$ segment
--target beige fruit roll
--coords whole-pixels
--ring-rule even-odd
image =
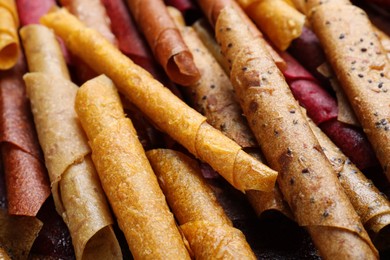
[[[381,164],[388,179],[390,180],[390,62],[365,12],[348,1],[337,0],[319,1],[311,0],[306,4],[309,20],[324,49],[326,55],[349,101]]]
[[[70,231],[77,260],[103,257],[107,259],[122,259],[122,253],[112,227],[113,221],[108,204],[95,169],[90,157],[91,150],[88,145],[88,141],[78,121],[74,106],[76,94],[78,87],[69,80],[69,74],[57,40],[51,30],[41,25],[29,25],[21,29],[21,35],[30,72],[24,76],[28,96],[30,100],[39,141],[43,151],[51,183],[52,191],[57,211],[62,216]]]

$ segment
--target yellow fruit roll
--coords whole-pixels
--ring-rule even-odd
[[[27,94],[30,100],[35,124],[39,141],[43,151],[51,183],[52,192],[57,211],[69,228],[77,259],[86,259],[102,257],[106,259],[122,259],[122,253],[112,227],[114,222],[106,199],[94,166],[90,157],[91,150],[88,145],[88,141],[78,121],[74,106],[76,94],[78,87],[69,81],[69,74],[59,45],[52,31],[41,25],[29,25],[21,29],[21,36],[29,67],[31,73],[26,74],[24,78],[26,85]]]
[[[239,145],[211,126],[206,122],[206,118],[191,108],[155,79],[146,71],[135,64],[95,31],[87,28],[79,21],[65,10],[60,9],[43,17],[42,22],[53,29],[60,37],[64,39],[68,48],[75,54],[81,58],[99,73],[104,73],[112,79],[120,91],[161,129],[185,147],[198,158],[208,163],[232,185],[243,192],[250,189],[268,191],[272,190],[276,181],[277,173],[243,151]]]
[[[300,36],[305,22],[305,16],[296,10],[291,4],[281,0],[254,0],[250,1],[238,0],[238,2],[253,21],[259,26],[260,30],[268,36],[271,41],[278,49],[283,51],[287,49],[292,41]]]
[[[188,240],[189,244],[196,259],[256,259],[254,254],[241,231],[233,227],[232,223],[218,203],[211,189],[201,175],[199,166],[197,162],[182,153],[166,149],[155,149],[147,152],[147,156],[157,176],[161,187],[174,214],[178,221],[186,239]]]
[[[163,194],[147,158],[130,119],[126,118],[123,109],[119,96],[111,80],[103,75],[84,83],[78,92],[75,105],[78,116],[87,135],[92,149],[92,158],[100,178],[102,185],[118,221],[119,226],[124,233],[131,251],[135,259],[189,259],[189,255],[175,222],[172,214],[169,210]]]
[[[0,70],[6,70],[12,68],[16,63],[18,59],[19,53],[19,44],[18,33],[19,21],[14,0],[0,0]]]

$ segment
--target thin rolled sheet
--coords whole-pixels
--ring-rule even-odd
[[[310,129],[307,122],[282,75],[261,43],[253,38],[236,12],[231,8],[225,8],[220,14],[216,26],[216,35],[224,57],[232,60],[231,78],[243,110],[269,164],[280,172],[278,183],[281,190],[292,211],[297,222],[302,226],[306,227],[321,255],[325,258],[354,258],[363,256],[367,259],[374,259],[378,258],[378,253],[368,236],[355,211],[342,189],[331,165],[325,156],[316,138]]]
[[[102,257],[113,259],[121,259],[122,255],[118,242],[112,229],[113,220],[96,172],[89,155],[91,151],[86,137],[78,121],[74,106],[76,94],[78,87],[68,80],[69,75],[59,46],[53,33],[47,28],[41,25],[30,25],[22,28],[21,35],[31,73],[26,74],[24,78],[29,96],[40,143],[45,157],[45,161],[50,177],[54,201],[58,212],[62,216],[70,231],[77,259]]]
[[[158,80],[168,87],[173,88],[173,84],[168,78],[164,71],[155,60],[143,36],[139,32],[135,24],[134,20],[130,15],[128,8],[122,0],[102,0],[107,12],[107,14],[111,20],[111,28],[113,33],[116,37],[118,42],[118,48],[136,64],[142,67],[154,76]]]
[[[198,2],[201,8],[205,14],[212,26],[215,26],[215,23],[218,17],[219,13],[224,7],[228,6],[232,6],[240,15],[240,16],[245,22],[253,35],[258,38],[267,46],[267,49],[275,62],[280,69],[285,68],[285,62],[271,46],[264,39],[262,34],[255,24],[252,21],[245,13],[239,5],[235,1],[229,0],[199,0]]]
[[[372,183],[340,150],[313,122],[309,120],[310,127],[316,136],[326,156],[330,161],[345,192],[361,219],[362,222],[373,241],[379,250],[383,250],[390,247],[390,233],[385,229],[389,229],[390,223],[390,202]]]
[[[7,191],[8,209],[10,214],[31,216],[35,216],[50,193],[49,181],[40,151],[40,147],[37,138],[27,98],[25,92],[25,86],[21,76],[26,72],[23,58],[20,57],[17,65],[11,70],[0,73],[0,140],[2,143],[2,155],[5,171],[5,175],[7,186]]]
[[[73,107],[77,86],[61,78],[37,72],[28,74],[24,77],[34,113],[34,117],[40,142],[45,155],[45,159],[52,185],[53,194],[57,210],[64,219],[70,231],[77,258],[88,257],[98,257],[103,256],[118,259],[122,257],[119,245],[112,229],[113,222],[108,205],[93,165],[89,157],[90,150],[85,136],[81,129]],[[88,244],[99,245],[96,249],[88,250]],[[99,233],[105,233],[104,240]],[[88,226],[80,224],[88,221]],[[55,86],[51,82],[56,82]]]
[[[32,246],[38,234],[42,227],[42,222],[38,219],[34,217],[22,216],[15,216],[9,215],[5,209],[0,209],[0,246],[0,258],[2,255],[1,248],[13,259],[28,259],[29,254]]]
[[[225,214],[222,208],[218,203],[210,188],[202,177],[197,162],[183,154],[172,150],[164,149],[147,151],[147,156],[158,178],[160,185],[175,216],[178,220],[180,227],[189,243],[196,259],[211,259],[215,258],[228,259],[257,259],[245,239],[245,237],[239,230],[234,228],[230,220]]]
[[[240,0],[238,2],[253,21],[259,26],[260,30],[266,34],[270,40],[278,49],[283,51],[287,49],[292,41],[300,35],[305,22],[305,16],[296,10],[296,9],[286,2],[282,0],[253,0],[248,3],[244,4],[245,1]]]
[[[189,86],[185,89],[189,98],[195,109],[207,117],[207,122],[219,130],[233,140],[242,147],[257,147],[256,141],[247,124],[244,118],[240,107],[235,98],[232,86],[229,79],[221,67],[201,41],[194,30],[191,27],[179,26],[183,38],[192,53],[196,65],[201,75],[200,79],[196,83]]]
[[[366,14],[359,8],[343,1],[332,1],[322,5],[317,1],[311,1],[306,5],[311,6],[309,19],[314,31],[318,37],[331,64],[359,120],[381,164],[388,179],[390,179],[390,92],[390,62],[387,55],[375,34]]]
[[[236,188],[242,191],[256,189],[270,191],[273,187],[276,179],[277,173],[272,170],[241,150],[239,145],[205,122],[205,118],[191,108],[165,88],[148,73],[136,65],[101,37],[95,32],[83,26],[79,21],[64,10],[59,10],[46,16],[41,20],[44,24],[52,28],[66,41],[67,45],[72,52],[79,56],[98,72],[104,73],[114,81],[119,90],[161,129],[189,150],[192,154],[208,163]]]
[[[11,68],[17,63],[19,55],[19,42],[18,35],[17,31],[19,26],[19,21],[14,0],[0,0],[0,70],[6,70]]]
[[[128,1],[129,8],[132,13],[134,18],[147,40],[156,58],[172,81],[184,86],[191,84],[198,80],[199,76],[199,73],[193,61],[193,57],[182,39],[178,30],[166,10],[166,6],[162,0],[153,0],[149,1],[135,0],[130,0]],[[152,15],[155,19],[149,19]]]
[[[78,91],[75,106],[82,125],[88,136],[92,150],[92,157],[105,191],[118,221],[119,226],[124,233],[131,251],[135,259],[188,259],[189,256],[178,230],[175,225],[173,215],[169,210],[162,192],[158,185],[157,179],[152,170],[130,120],[125,117],[122,106],[114,85],[106,76],[100,76],[84,84]]]

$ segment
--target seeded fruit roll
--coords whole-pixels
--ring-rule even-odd
[[[326,56],[351,104],[357,117],[374,149],[388,179],[390,178],[390,62],[365,12],[348,1],[318,1],[310,0],[306,5],[307,14],[314,31],[318,37],[325,52]]]
[[[123,109],[118,93],[110,79],[103,75],[86,82],[79,90],[76,99],[76,110],[82,125],[88,137],[92,152],[92,158],[100,178],[102,185],[118,221],[119,226],[123,232],[133,255],[135,259],[189,259],[189,255],[177,228],[172,214],[169,210],[163,194],[160,188],[130,119],[126,118]]]
[[[279,171],[278,184],[299,225],[306,227],[321,255],[326,259],[339,259],[354,258],[377,259],[378,253],[361,223],[359,218],[342,188],[330,163],[323,152],[318,141],[309,127],[307,122],[282,75],[262,44],[251,35],[238,15],[232,8],[226,7],[221,11],[216,24],[216,34],[217,40],[221,45],[222,54],[232,61],[231,80],[242,108],[270,166]]]
[[[276,179],[277,173],[243,151],[239,145],[205,122],[205,118],[182,101],[144,70],[135,64],[96,32],[87,28],[66,10],[62,9],[44,16],[42,22],[55,30],[55,32],[63,38],[71,51],[80,57],[99,73],[104,73],[112,79],[120,91],[147,116],[160,129],[164,131],[185,147],[198,158],[205,161],[237,189],[243,191],[251,189],[267,191],[272,190]]]
[[[51,30],[41,25],[29,25],[21,28],[21,35],[29,67],[30,72],[24,76],[28,96],[30,100],[39,140],[45,157],[45,161],[51,182],[52,192],[57,211],[69,228],[77,259],[103,257],[107,259],[121,259],[122,255],[119,245],[112,228],[113,221],[110,210],[95,169],[90,157],[91,152],[85,135],[78,121],[74,106],[76,94],[78,87],[69,80],[69,74],[57,40]]]

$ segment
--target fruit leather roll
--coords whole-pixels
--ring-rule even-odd
[[[185,89],[187,93],[187,97],[190,101],[195,109],[207,117],[207,121],[213,126],[244,148],[253,148],[251,154],[262,161],[257,143],[245,119],[242,115],[242,111],[235,97],[231,83],[227,75],[206,47],[199,38],[192,27],[186,27],[183,23],[177,22],[176,23],[180,30],[184,40],[188,46],[194,57],[194,61],[201,74],[199,81]],[[289,209],[286,206],[277,186],[272,192],[247,191],[248,198],[259,217],[264,212],[270,210],[276,210],[286,215],[290,215]],[[168,8],[175,21],[180,20],[181,16],[176,9]]]
[[[162,192],[158,185],[157,179],[152,170],[130,120],[125,117],[122,106],[114,85],[106,76],[100,76],[84,84],[77,93],[76,104],[76,109],[83,127],[88,137],[92,150],[92,158],[94,162],[103,186],[118,221],[119,226],[124,233],[133,256],[137,259],[187,259],[189,256],[175,223],[173,216],[169,210]]]
[[[283,68],[285,66],[285,62],[271,46],[264,39],[262,34],[257,27],[236,2],[232,0],[198,0],[199,4],[212,26],[214,26],[220,11],[227,5],[232,6],[240,15],[241,19],[243,19],[253,35],[258,38],[266,45],[267,49],[275,62],[279,68]]]
[[[254,158],[243,151],[239,145],[208,124],[205,118],[182,101],[144,70],[135,64],[96,32],[83,26],[77,19],[65,10],[59,10],[44,17],[42,22],[52,28],[64,39],[69,49],[74,53],[79,56],[98,72],[104,73],[112,79],[120,91],[134,104],[160,129],[165,132],[189,150],[192,154],[208,163],[236,188],[242,191],[254,189],[269,191],[273,188],[276,179],[277,173],[259,162]]]
[[[165,73],[155,60],[145,40],[138,30],[133,19],[130,15],[129,11],[125,4],[122,0],[102,0],[107,12],[107,14],[110,18],[112,31],[116,37],[120,51],[130,58],[133,62],[142,67],[154,76],[158,80],[167,86],[172,87],[172,82],[169,81]]]
[[[8,213],[18,215],[35,216],[43,204],[50,194],[49,180],[47,174],[40,151],[40,147],[37,138],[28,102],[25,91],[25,86],[22,77],[26,70],[23,57],[20,57],[18,63],[13,69],[0,73],[0,113],[1,117],[0,124],[0,139],[2,143],[2,153],[5,177],[7,185]]]
[[[319,142],[326,156],[330,161],[336,171],[337,176],[346,194],[360,217],[363,224],[377,248],[381,250],[388,249],[390,246],[390,235],[389,231],[390,223],[390,203],[386,196],[379,191],[372,183],[340,150],[310,119],[309,121],[310,127],[313,131]]]
[[[6,70],[11,68],[17,63],[20,50],[19,49],[18,29],[19,25],[19,20],[18,15],[16,9],[15,0],[0,0],[0,70]]]
[[[180,224],[180,228],[184,234],[196,259],[210,259],[214,258],[229,259],[256,259],[255,256],[241,231],[233,227],[231,221],[225,214],[222,208],[218,203],[210,188],[202,177],[196,161],[181,153],[171,150],[165,149],[149,150],[147,156],[154,170],[160,185],[175,216]]]
[[[192,56],[169,15],[163,0],[152,0],[148,1],[134,0],[129,0],[128,3],[129,8],[133,16],[139,27],[145,36],[156,58],[172,81],[181,85],[185,86],[194,82],[199,79],[199,73],[195,65],[194,65]],[[154,19],[149,18],[154,16]]]
[[[310,22],[323,47],[328,59],[362,126],[381,164],[388,179],[390,179],[390,91],[390,62],[381,44],[373,31],[372,26],[365,12],[347,1],[329,1],[325,3],[312,0],[306,4]]]
[[[69,75],[66,70],[66,64],[54,34],[47,28],[41,25],[31,25],[21,28],[21,35],[29,66],[30,72],[24,76],[40,144],[41,144],[50,178],[54,201],[56,205],[57,212],[62,216],[70,231],[77,259],[96,257],[102,257],[112,259],[121,259],[122,255],[119,245],[112,228],[113,219],[90,156],[91,151],[84,133],[78,121],[74,106],[76,94],[78,87],[69,81]]]
[[[283,0],[239,0],[238,2],[244,10],[259,27],[261,31],[265,33],[273,44],[280,50],[285,51],[292,41],[300,35],[305,22],[305,16],[299,12],[290,4]]]
[[[221,45],[222,54],[228,59],[232,60],[231,80],[242,108],[270,166],[279,171],[278,184],[299,225],[306,227],[321,255],[325,258],[334,259],[357,258],[376,259],[378,254],[353,207],[344,192],[329,161],[324,154],[318,141],[309,127],[305,117],[282,75],[261,43],[252,36],[234,9],[227,7],[221,12],[216,24],[216,34],[217,40]]]
[[[281,55],[287,63],[287,67],[282,72],[286,79],[294,96],[300,104],[306,108],[309,117],[313,120],[315,124],[319,126],[345,154],[348,154],[349,158],[361,169],[365,169],[377,165],[377,160],[369,142],[364,134],[358,127],[340,121],[340,112],[338,108],[343,104],[339,97],[337,101],[326,91],[314,77],[299,64],[296,60],[286,53],[281,53]]]

